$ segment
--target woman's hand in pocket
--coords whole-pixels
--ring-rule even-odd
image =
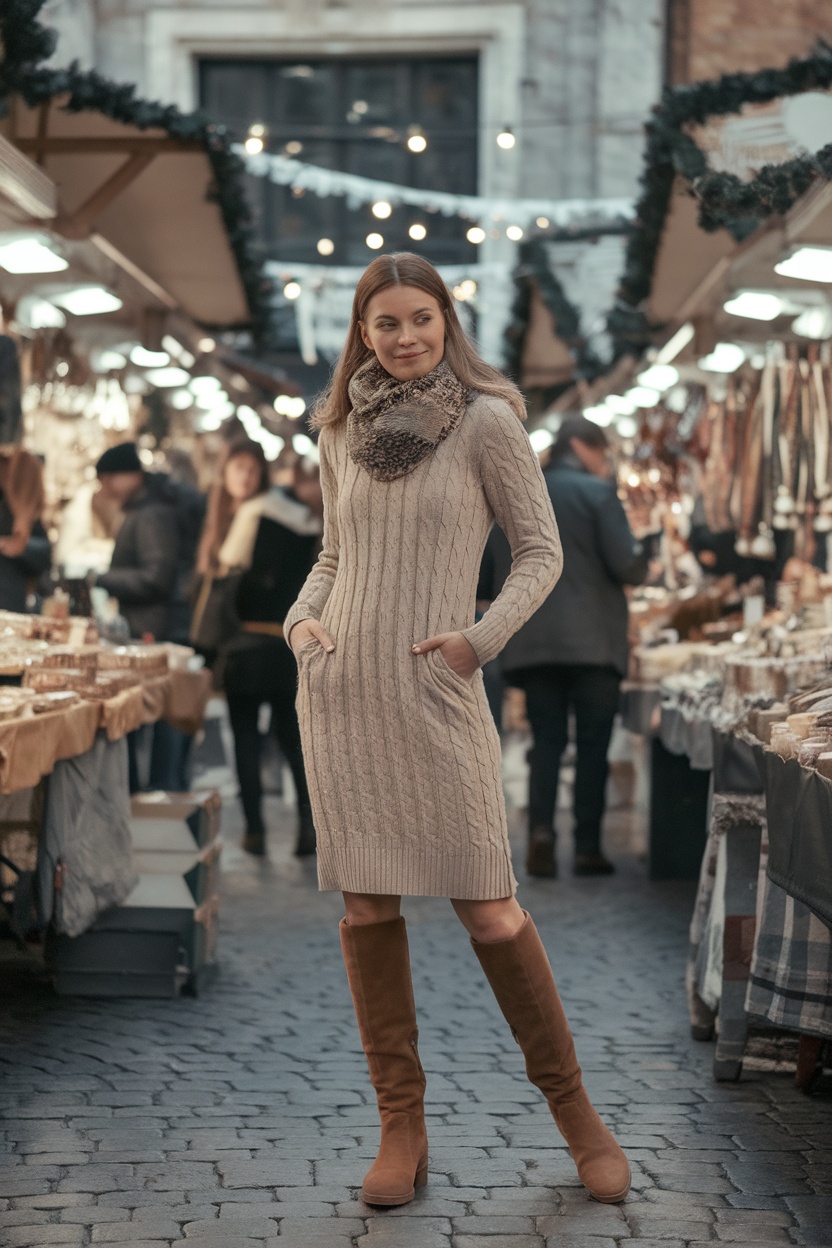
[[[439,648],[445,661],[454,672],[465,679],[470,679],[480,666],[476,652],[460,631],[438,635],[415,644],[412,648],[413,654],[420,654]]]
[[[315,618],[308,618],[298,622],[291,630],[289,641],[291,649],[297,659],[302,648],[312,640],[316,640],[327,653],[334,651],[335,645],[330,636]]]

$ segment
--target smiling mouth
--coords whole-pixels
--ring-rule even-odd
[[[400,360],[407,360],[417,358],[426,352],[412,352],[414,353],[401,354],[396,358]]]

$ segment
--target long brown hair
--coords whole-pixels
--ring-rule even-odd
[[[29,536],[34,522],[42,516],[45,500],[42,464],[36,456],[20,447],[2,448],[0,455],[0,486],[14,518],[14,530]]]
[[[238,455],[248,455],[256,460],[260,468],[260,479],[254,496],[267,492],[271,486],[268,461],[260,444],[248,438],[241,438],[229,444],[219,465],[218,478],[210,489],[206,513],[206,518],[197,559],[197,571],[202,574],[216,569],[219,551],[228,535],[235,509],[234,502],[225,486],[224,475],[228,463]]]
[[[333,372],[331,384],[316,406],[310,423],[318,428],[338,423],[347,416],[352,406],[349,397],[349,383],[356,372],[372,354],[362,340],[360,322],[364,321],[369,304],[375,295],[392,286],[411,286],[426,292],[436,300],[443,314],[445,327],[445,359],[461,383],[468,388],[504,399],[522,421],[526,418],[525,404],[517,387],[495,368],[481,359],[466,336],[455,310],[453,297],[436,269],[426,260],[412,253],[403,252],[378,257],[369,264],[356,287],[347,341]]]

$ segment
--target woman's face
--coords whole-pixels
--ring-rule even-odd
[[[407,285],[389,287],[372,298],[360,327],[364,344],[375,353],[381,366],[396,379],[402,381],[421,378],[433,370],[443,359],[445,344],[445,325],[443,313],[436,299],[421,289]]]
[[[232,457],[227,463],[224,470],[224,486],[231,498],[237,502],[242,502],[254,496],[259,490],[261,483],[261,466],[253,455],[242,453]]]

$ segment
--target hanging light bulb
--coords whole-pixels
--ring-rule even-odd
[[[542,216],[536,217],[536,225],[541,229],[545,229],[549,227],[550,221],[548,217]]]
[[[421,241],[425,239],[427,235],[427,230],[423,223],[416,222],[411,225],[408,231],[409,237],[415,241]]]
[[[295,280],[289,282],[284,286],[283,293],[285,298],[289,300],[295,300],[301,295],[301,285]]]
[[[468,229],[466,236],[468,241],[474,244],[480,244],[486,239],[486,231],[479,226],[473,226]]]
[[[388,201],[380,200],[372,204],[372,212],[375,217],[382,220],[390,217],[392,212],[392,206]]]
[[[510,126],[505,126],[498,134],[496,138],[497,145],[504,150],[510,150],[514,148],[516,143],[516,138]]]
[[[365,241],[368,248],[375,250],[379,250],[384,244],[384,239],[382,235],[373,231],[372,233],[368,234]]]
[[[329,256],[333,254],[335,249],[335,245],[334,241],[328,238],[321,238],[317,244],[317,250],[320,255],[325,256]]]
[[[516,225],[509,225],[506,230],[506,236],[512,241],[520,241],[524,236],[524,230],[520,227]]]
[[[247,154],[252,155],[260,154],[264,148],[267,131],[265,126],[261,123],[254,123],[249,128],[248,135],[245,141],[244,146]]]
[[[410,151],[417,154],[424,152],[427,147],[427,139],[419,126],[411,126],[408,133],[407,146]]]

